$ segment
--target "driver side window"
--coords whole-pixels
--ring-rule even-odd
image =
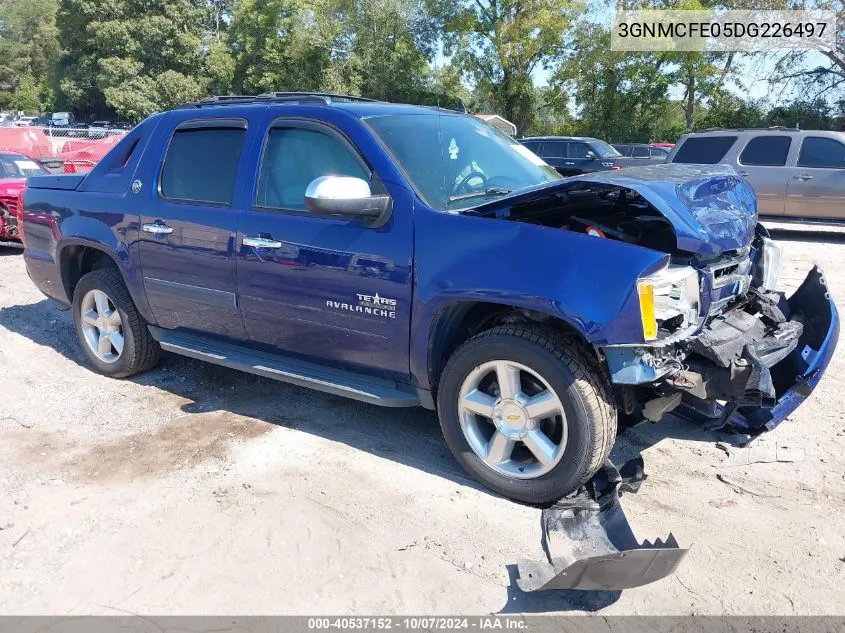
[[[335,136],[311,129],[278,127],[269,129],[259,173],[256,206],[272,209],[305,210],[305,192],[309,184],[318,177],[330,175],[349,176],[369,180],[369,176],[343,142]]]

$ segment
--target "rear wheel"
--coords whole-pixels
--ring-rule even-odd
[[[76,330],[86,358],[100,373],[114,377],[126,377],[153,367],[159,359],[160,347],[150,334],[145,321],[139,314],[119,273],[111,269],[102,269],[90,272],[82,277],[74,290],[73,313]]]
[[[438,395],[438,409],[444,437],[457,460],[478,481],[495,491],[515,500],[531,503],[548,503],[576,490],[598,470],[609,453],[616,435],[616,414],[609,388],[597,365],[582,349],[578,342],[549,329],[527,326],[500,326],[478,335],[460,347],[449,360],[440,380]]]

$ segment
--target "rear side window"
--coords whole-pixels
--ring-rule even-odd
[[[653,158],[663,158],[665,159],[668,155],[668,151],[664,149],[660,148],[650,148],[650,156]]]
[[[739,162],[744,165],[755,166],[785,166],[791,142],[791,138],[787,136],[768,136],[759,136],[751,139],[742,152],[739,158]]]
[[[543,143],[542,157],[561,158],[565,158],[567,154],[567,147],[568,143],[560,141],[547,141]]]
[[[803,142],[797,164],[802,167],[825,168],[836,168],[840,169],[845,168],[845,145],[831,138],[817,137],[806,137]]]
[[[246,133],[246,128],[234,127],[200,127],[176,129],[171,140],[161,173],[160,188],[162,197],[176,201],[209,203],[219,205],[231,205],[237,169]]]
[[[613,147],[623,156],[627,156],[631,148],[631,145],[621,144],[614,144]]]
[[[539,154],[540,152],[541,143],[536,141],[527,141],[522,143],[526,147],[535,154]]]
[[[305,192],[309,184],[318,177],[329,175],[350,176],[369,181],[370,176],[347,146],[336,136],[311,129],[279,127],[269,130],[260,170],[256,204],[259,208],[305,210]]]
[[[672,162],[679,163],[704,164],[718,164],[737,140],[737,136],[708,136],[706,137],[691,137],[684,142],[674,157]]]
[[[632,157],[637,158],[646,158],[650,157],[650,149],[646,147],[634,147]]]

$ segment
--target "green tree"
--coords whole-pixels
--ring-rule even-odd
[[[512,121],[521,132],[525,131],[534,116],[535,95],[532,73],[548,65],[563,52],[567,33],[573,19],[582,12],[584,6],[575,0],[463,0],[447,8],[445,20],[445,52],[453,57],[453,61],[473,83],[477,94],[491,104],[497,113]]]
[[[204,74],[207,30],[207,3],[203,0],[60,0],[57,21],[60,43],[65,51],[58,63],[59,97],[65,105],[75,107],[86,114],[103,116],[111,109],[121,116],[136,120],[162,109],[172,107],[185,100],[199,97],[206,89],[207,79]]]
[[[636,53],[610,50],[610,31],[600,25],[586,24],[576,31],[572,50],[563,56],[561,63],[551,79],[553,90],[549,97],[559,110],[567,109],[571,98],[579,115],[577,127],[579,133],[618,142],[652,140],[670,105],[668,94],[670,83],[670,65],[663,53]]]
[[[6,105],[29,112],[39,112],[49,107],[52,95],[48,85],[50,76],[59,53],[56,24],[57,0],[0,0],[0,88],[8,94]]]

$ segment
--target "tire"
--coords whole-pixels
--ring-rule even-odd
[[[161,351],[159,344],[150,335],[146,322],[137,310],[119,272],[113,269],[100,269],[88,273],[81,278],[74,291],[73,302],[73,317],[76,331],[83,351],[88,361],[98,373],[117,378],[127,377],[142,372],[155,366],[159,359]],[[119,327],[114,316],[107,326],[121,334],[122,344],[119,354],[115,341],[107,354],[101,354],[93,348],[94,343],[89,343],[86,332],[96,337],[96,327],[83,319],[83,312],[91,316],[91,309],[95,308],[97,293],[102,293],[108,298],[108,311],[119,316]],[[90,303],[94,295],[94,306]]]
[[[457,349],[447,362],[438,385],[438,413],[445,440],[456,459],[471,476],[486,487],[510,499],[531,504],[549,504],[575,491],[589,480],[607,459],[616,436],[617,414],[611,390],[599,367],[577,339],[540,326],[506,325],[495,327],[472,338]],[[530,394],[548,399],[553,396],[561,414],[538,421],[529,415],[531,408],[520,409]],[[502,362],[508,367],[517,369],[517,398],[502,400],[498,391],[498,368]],[[514,433],[525,433],[522,439],[515,440],[509,459],[490,465],[493,441],[488,432],[504,434],[508,442],[513,442]],[[492,416],[479,415],[461,406],[465,395],[473,393],[482,398],[488,393],[497,403]],[[543,431],[552,444],[539,443],[541,447],[557,446],[555,452],[541,450],[546,460],[543,464],[529,449],[528,441],[536,429]],[[486,438],[489,452],[487,462],[481,456]],[[488,412],[489,399],[479,404]],[[492,364],[493,372],[484,377],[486,368]],[[550,396],[536,390],[551,388]],[[486,385],[492,376],[495,380],[492,387]],[[532,457],[538,464],[529,464]]]

